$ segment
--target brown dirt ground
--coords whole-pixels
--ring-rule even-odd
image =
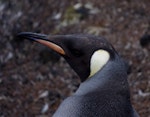
[[[122,1],[118,0],[105,1],[101,0],[48,0],[40,0],[36,1],[30,0],[0,0],[0,74],[0,117],[47,117],[53,114],[62,100],[66,97],[74,92],[80,83],[79,79],[64,60],[57,54],[45,47],[39,44],[16,38],[16,34],[23,31],[39,32],[47,34],[59,34],[82,33],[86,33],[105,36],[113,45],[116,49],[130,64],[131,68],[128,80],[131,91],[131,97],[133,105],[141,117],[150,117],[150,59],[149,47],[142,48],[139,42],[140,38],[146,33],[150,33],[149,29],[150,25],[150,0],[126,0]],[[83,8],[79,10],[75,10],[73,6],[77,4],[78,3],[91,7],[87,9]]]

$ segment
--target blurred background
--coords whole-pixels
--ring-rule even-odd
[[[10,0],[0,0],[0,117],[51,117],[57,108],[61,101],[73,93],[78,87],[80,82],[78,77],[65,61],[58,55],[49,49],[37,43],[22,39],[16,38],[16,35],[20,32],[26,31],[49,34],[62,34],[85,33],[104,36],[106,38],[112,43],[121,56],[127,60],[130,66],[128,78],[129,84],[131,91],[131,98],[133,105],[141,117],[150,117],[150,46],[147,44],[150,36],[150,0],[126,0],[122,1],[118,0],[64,0]]]

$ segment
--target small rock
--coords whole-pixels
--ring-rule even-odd
[[[11,59],[12,57],[13,59],[13,54],[14,53],[10,52],[6,55],[8,56],[4,59],[7,61]]]
[[[42,114],[43,112],[43,114],[47,112],[49,108],[49,104],[47,102],[43,107],[41,111]]]
[[[49,94],[49,92],[47,90],[43,92],[39,95],[39,98],[44,98],[48,96]]]
[[[37,73],[36,79],[39,80],[39,81],[44,79],[44,77],[40,72],[38,75]]]
[[[150,45],[150,34],[147,34],[143,35],[140,39],[140,43],[142,47],[148,46],[149,43]]]
[[[5,4],[1,4],[0,7],[0,12],[1,12],[5,9],[6,5]]]
[[[127,43],[126,47],[125,45],[125,50],[130,50],[131,46],[131,43]]]
[[[54,17],[53,15],[53,19],[58,20],[61,18],[62,14],[63,13],[57,13]]]
[[[78,3],[74,5],[74,9],[78,9],[82,7],[82,4],[80,3]]]
[[[150,96],[150,92],[146,93],[143,93],[140,89],[138,92],[139,96],[145,97]]]

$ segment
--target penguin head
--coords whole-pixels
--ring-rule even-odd
[[[18,35],[18,36],[23,38],[33,40],[38,42],[42,44],[47,46],[55,51],[65,58],[65,59],[74,70],[79,76],[82,82],[91,77],[103,68],[107,62],[113,60],[117,54],[117,53],[110,43],[108,43],[108,41],[101,37],[98,37],[90,35],[75,35],[77,34],[71,35],[46,35],[28,32],[23,32]]]

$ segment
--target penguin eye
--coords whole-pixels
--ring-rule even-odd
[[[72,54],[77,57],[81,56],[82,54],[79,50],[75,49],[72,49]]]

